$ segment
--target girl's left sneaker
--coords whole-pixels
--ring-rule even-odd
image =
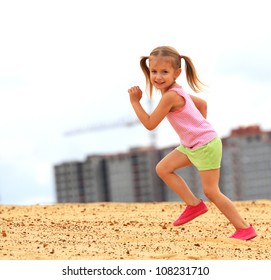
[[[233,238],[243,240],[249,240],[256,237],[257,235],[255,230],[250,223],[250,227],[246,228],[238,229],[235,233],[230,236],[230,238]]]

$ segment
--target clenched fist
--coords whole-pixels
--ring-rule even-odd
[[[128,91],[129,95],[130,95],[130,99],[131,103],[134,102],[139,102],[142,97],[142,92],[140,88],[138,87],[140,86],[133,86],[135,87],[131,87]]]

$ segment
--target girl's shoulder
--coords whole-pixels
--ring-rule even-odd
[[[184,106],[186,102],[186,98],[182,95],[178,88],[177,87],[175,88],[171,88],[164,96],[167,98],[171,100],[172,106],[170,112],[174,112],[180,110]]]
[[[189,98],[189,94],[187,93],[186,92],[182,87],[183,86],[177,85],[176,85],[169,89],[170,92],[174,92],[178,94],[178,95],[183,97],[185,99]]]

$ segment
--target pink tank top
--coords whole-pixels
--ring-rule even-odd
[[[202,146],[214,139],[217,135],[216,131],[212,127],[210,123],[204,118],[200,112],[196,107],[190,96],[185,92],[181,86],[174,86],[171,90],[176,92],[185,99],[185,105],[177,111],[167,113],[167,118],[179,136],[182,144],[183,145],[191,149],[194,149]]]

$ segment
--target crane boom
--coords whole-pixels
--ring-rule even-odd
[[[109,123],[103,123],[91,125],[84,127],[78,128],[68,131],[67,130],[64,134],[65,137],[74,136],[79,134],[86,133],[97,132],[105,130],[118,128],[122,127],[126,127],[128,128],[141,124],[141,122],[137,119],[128,120],[130,119],[124,121],[122,120],[117,121]],[[154,129],[153,131],[151,131],[149,135],[150,139],[150,145],[153,147],[157,146],[156,145],[156,133]]]
[[[122,121],[118,121],[110,123],[102,123],[88,126],[75,129],[68,131],[64,133],[64,136],[72,136],[77,134],[93,132],[99,131],[116,128],[121,127],[131,127],[140,124],[140,121],[137,119],[133,119],[135,120]]]

